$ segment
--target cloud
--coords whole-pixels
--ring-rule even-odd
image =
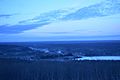
[[[67,10],[56,10],[54,11],[49,12],[45,13],[39,15],[41,16],[37,16],[31,19],[20,21],[19,20],[18,24],[14,25],[0,25],[0,30],[1,28],[0,33],[5,34],[11,34],[20,33],[24,31],[34,29],[38,27],[39,27],[52,23],[54,21],[59,20],[57,19],[64,15],[65,12],[66,14]],[[9,15],[7,16],[11,16],[13,15]]]
[[[8,18],[14,15],[10,14],[0,14],[0,18]]]
[[[40,32],[38,33],[50,34],[69,34],[73,32],[66,32],[68,31],[64,32],[63,31],[59,32]]]
[[[62,18],[64,20],[78,20],[90,18],[99,17],[107,16],[116,14],[120,13],[120,1],[119,0],[115,1],[117,0],[107,0],[98,4],[93,5],[86,7],[80,9],[73,13],[69,14]]]
[[[48,12],[41,14],[40,15],[33,18],[27,20],[19,21],[18,24],[14,25],[0,25],[0,33],[7,34],[20,33],[24,31],[34,29],[38,27],[43,27],[41,26],[47,25],[51,23],[55,23],[53,22],[58,21],[74,20],[89,19],[87,18],[102,17],[107,16],[120,13],[120,4],[119,0],[107,0],[103,2],[98,4],[92,5],[87,7],[81,8],[77,10],[76,9],[60,10],[56,10]],[[0,18],[5,17],[9,17],[13,15],[0,15]]]
[[[41,22],[39,23],[44,22],[52,22],[60,19],[61,18],[65,15],[69,13],[69,9],[67,10],[56,10],[44,13],[40,14],[40,15],[35,17],[31,19],[21,21],[18,23],[24,23],[37,22]]]
[[[5,34],[14,34],[24,32],[22,31],[33,29],[37,27],[41,27],[41,26],[49,24],[50,23],[41,23],[37,24],[38,23],[34,24],[27,24],[21,25],[23,24],[13,25],[1,25],[0,28],[0,30],[1,28],[0,33]]]
[[[41,14],[39,15],[41,16],[37,16],[31,19],[26,20],[18,22],[20,23],[24,23],[37,22],[41,23],[42,22],[49,22],[51,23],[55,21],[64,20],[78,20],[91,18],[98,17],[102,17],[116,14],[120,13],[120,4],[119,0],[113,1],[115,0],[107,0],[98,4],[92,5],[87,7],[79,8],[81,9],[76,9],[72,8],[74,9],[60,10],[56,10],[48,12]]]

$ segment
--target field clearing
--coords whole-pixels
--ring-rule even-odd
[[[91,61],[87,60],[83,61],[62,61],[64,62],[58,61],[47,61],[43,60],[39,61],[28,61],[10,60],[0,60],[0,80],[120,80],[120,61],[101,61]]]

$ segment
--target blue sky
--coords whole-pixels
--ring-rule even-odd
[[[120,40],[120,0],[58,0],[60,1],[54,0],[43,0],[45,1],[37,0],[1,0],[0,3],[0,42],[23,41],[47,41],[66,40]]]

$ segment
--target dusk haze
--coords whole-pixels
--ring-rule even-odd
[[[120,80],[120,0],[0,0],[0,80]]]

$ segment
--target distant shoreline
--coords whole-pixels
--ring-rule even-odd
[[[65,42],[69,43],[73,42],[71,43],[80,43],[93,42],[120,42],[120,40],[59,40],[57,41],[16,41],[4,42],[0,42],[0,44],[7,43],[47,43],[45,42],[49,43],[53,42],[62,43],[67,43]]]

